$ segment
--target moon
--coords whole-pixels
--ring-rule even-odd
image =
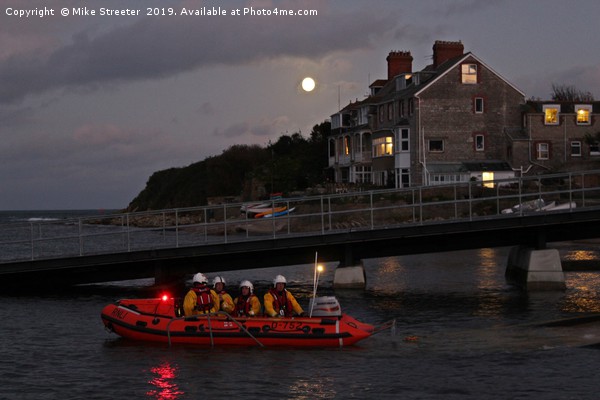
[[[311,92],[315,87],[316,84],[315,83],[314,79],[310,77],[307,77],[303,79],[302,84],[302,89],[307,92]]]

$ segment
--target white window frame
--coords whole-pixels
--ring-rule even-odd
[[[536,144],[536,159],[539,160],[548,160],[550,156],[550,148],[549,143],[545,142],[541,142]]]
[[[478,73],[477,64],[471,63],[466,63],[461,65],[461,82],[464,84],[478,84]]]
[[[481,134],[476,134],[475,137],[475,151],[481,152],[485,151],[485,135]],[[478,141],[479,137],[481,139],[480,142],[481,142],[480,146]]]
[[[406,152],[410,152],[410,129],[408,128],[401,128],[397,130],[397,140],[396,153]]]
[[[591,121],[592,107],[591,105],[583,105],[579,104],[581,105],[575,105],[576,123],[576,125],[591,125]],[[587,112],[587,121],[581,122],[579,120],[580,113],[584,113]]]
[[[372,146],[373,150],[372,155],[374,157],[380,157],[389,156],[393,155],[393,136],[386,136],[380,138],[372,139]]]
[[[553,105],[543,105],[544,121],[544,125],[559,125],[560,119],[560,109],[561,109],[560,105],[556,104],[551,104]],[[551,110],[556,110],[556,114],[555,121],[548,121],[548,111],[550,111]]]
[[[571,149],[571,157],[581,157],[582,155],[582,145],[581,141],[571,141],[570,145]],[[577,151],[574,150],[577,149]]]
[[[483,97],[475,97],[474,100],[474,113],[477,114],[483,114],[485,109],[484,101]],[[480,107],[478,110],[478,103],[480,103]]]

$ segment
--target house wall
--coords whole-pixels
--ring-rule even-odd
[[[467,58],[464,63],[474,63],[478,65],[478,84],[462,84],[461,79],[461,66],[459,65],[449,71],[420,94],[415,106],[416,112],[420,114],[420,120],[423,138],[422,143],[425,147],[426,163],[445,162],[457,162],[475,160],[506,160],[506,143],[504,131],[505,127],[518,127],[521,123],[521,107],[524,102],[523,95],[487,68],[474,60]],[[444,152],[429,152],[427,143],[431,139],[442,139],[444,143]],[[483,135],[485,145],[483,151],[476,151],[474,138],[477,133]],[[477,96],[484,99],[484,112],[479,114],[474,111],[474,100]],[[415,171],[415,179],[418,179],[419,171]]]
[[[600,161],[600,154],[591,154],[590,150],[590,146],[585,140],[586,134],[593,135],[600,131],[600,120],[598,115],[591,114],[591,125],[578,125],[576,122],[576,114],[572,113],[560,113],[559,125],[545,125],[544,120],[544,115],[541,113],[528,113],[526,116],[526,131],[529,136],[531,143],[531,147],[528,154],[521,154],[519,158],[524,159],[526,155],[529,156],[531,161],[539,167],[544,167],[550,169],[560,169],[565,170],[582,168],[583,166],[591,163]],[[550,151],[549,160],[542,160],[537,158],[536,149],[536,143],[548,143]],[[571,143],[575,141],[581,142],[581,156],[572,156]]]

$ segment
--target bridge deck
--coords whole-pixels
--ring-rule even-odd
[[[179,276],[200,269],[206,272],[308,263],[312,262],[316,250],[321,261],[339,261],[348,265],[360,259],[407,254],[523,244],[540,247],[547,242],[600,237],[595,228],[600,218],[600,170],[574,173],[494,182],[494,188],[485,188],[478,182],[442,186],[350,193],[289,199],[271,203],[270,207],[294,208],[294,212],[278,217],[257,219],[240,212],[241,204],[236,204],[90,217],[71,220],[4,225],[0,227],[0,275],[3,283],[12,284],[25,282],[49,280],[66,284],[158,276]],[[541,209],[541,200],[547,205],[553,202],[564,207]]]

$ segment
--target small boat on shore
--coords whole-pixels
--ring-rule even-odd
[[[502,214],[523,213],[537,212],[554,211],[572,209],[576,208],[576,202],[570,202],[558,204],[554,201],[546,202],[542,198],[524,202],[520,204],[515,205],[512,207],[501,211]]]
[[[164,296],[163,298],[147,299],[124,299],[105,306],[101,313],[101,318],[105,327],[110,331],[124,338],[141,341],[161,342],[170,344],[179,343],[212,346],[218,345],[247,346],[338,347],[352,345],[380,331],[391,327],[391,322],[378,327],[361,322],[346,314],[342,314],[337,300],[332,301],[332,297],[326,297],[322,304],[327,306],[315,306],[310,317],[272,318],[265,317],[235,318],[224,312],[186,317],[181,315],[180,301]]]

